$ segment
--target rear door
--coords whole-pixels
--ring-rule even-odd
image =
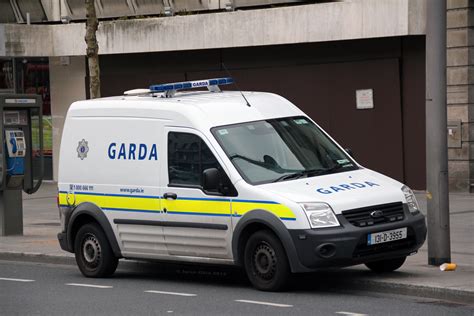
[[[223,172],[221,165],[211,146],[208,145],[203,135],[192,129],[171,127],[164,130],[167,143],[167,160],[163,169],[161,190],[164,224],[163,229],[168,253],[173,256],[203,257],[221,259],[231,259],[231,238],[232,234],[231,215],[231,202],[230,198],[217,193],[204,193],[201,184],[203,170],[210,168],[216,168]]]
[[[98,191],[84,196],[89,201],[96,202],[102,209],[111,223],[124,256],[129,257],[151,258],[165,256],[167,252],[163,234],[163,229],[160,225],[162,218],[159,184],[162,144],[161,144],[163,124],[160,120],[137,118],[102,118],[88,121],[83,133],[87,136],[89,157],[79,162],[84,164],[88,169],[74,171],[79,174],[90,174],[92,169],[95,176],[93,187]]]

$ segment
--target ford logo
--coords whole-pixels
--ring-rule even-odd
[[[370,214],[371,217],[374,218],[379,218],[383,216],[383,212],[380,210],[374,210],[376,211],[372,211]]]

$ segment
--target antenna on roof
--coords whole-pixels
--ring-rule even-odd
[[[243,98],[246,102],[246,105],[249,107],[251,107],[251,105],[243,93],[238,84],[236,80],[233,81],[233,82],[236,86]],[[223,68],[226,72],[228,75],[228,76],[232,77],[231,73],[230,72],[227,68],[223,62],[221,62],[221,64]]]
[[[247,104],[248,107],[252,107],[251,106],[249,102],[240,88],[238,82],[237,84],[237,80],[234,80],[235,85],[239,91],[242,96]],[[230,73],[229,69],[225,66],[223,62],[221,62],[222,68],[224,68],[225,72],[227,72],[227,75],[232,76]]]

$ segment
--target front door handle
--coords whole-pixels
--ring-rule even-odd
[[[177,199],[177,195],[178,194],[174,193],[166,192],[168,193],[164,193],[163,196],[166,199],[171,200],[175,200]]]

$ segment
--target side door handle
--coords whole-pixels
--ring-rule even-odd
[[[177,198],[177,194],[175,193],[168,192],[163,194],[163,198],[167,199],[168,200],[176,200]]]

